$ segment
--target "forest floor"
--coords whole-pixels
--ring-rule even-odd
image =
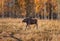
[[[36,29],[35,25],[30,25],[30,27],[28,27],[25,31],[26,25],[26,24],[21,21],[24,19],[18,19],[20,18],[15,19],[11,18],[13,19],[9,18],[8,20],[8,18],[2,19],[0,17],[0,41],[60,41],[60,20],[42,20],[38,19],[38,29]]]

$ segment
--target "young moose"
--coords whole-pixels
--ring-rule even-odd
[[[37,27],[38,29],[37,19],[28,18],[24,18],[26,19],[23,19],[22,23],[23,22],[27,24],[26,27],[26,28],[30,26],[29,25],[35,24]]]

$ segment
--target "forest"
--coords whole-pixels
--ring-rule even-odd
[[[0,17],[3,18],[18,18],[31,17],[35,18],[36,16],[36,18],[45,19],[45,18],[48,19],[57,19],[58,15],[58,5],[57,0],[1,0],[0,7]]]

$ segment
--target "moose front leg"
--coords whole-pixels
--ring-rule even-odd
[[[26,25],[25,32],[26,30],[28,25]]]
[[[26,28],[27,29],[29,25],[27,23],[25,30],[26,32]]]
[[[30,24],[27,24],[25,30],[26,32],[27,29],[31,29]]]
[[[36,29],[40,29],[38,27],[38,24],[36,24]]]

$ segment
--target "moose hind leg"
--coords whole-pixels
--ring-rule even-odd
[[[37,29],[38,29],[38,24],[35,24],[34,28]]]

